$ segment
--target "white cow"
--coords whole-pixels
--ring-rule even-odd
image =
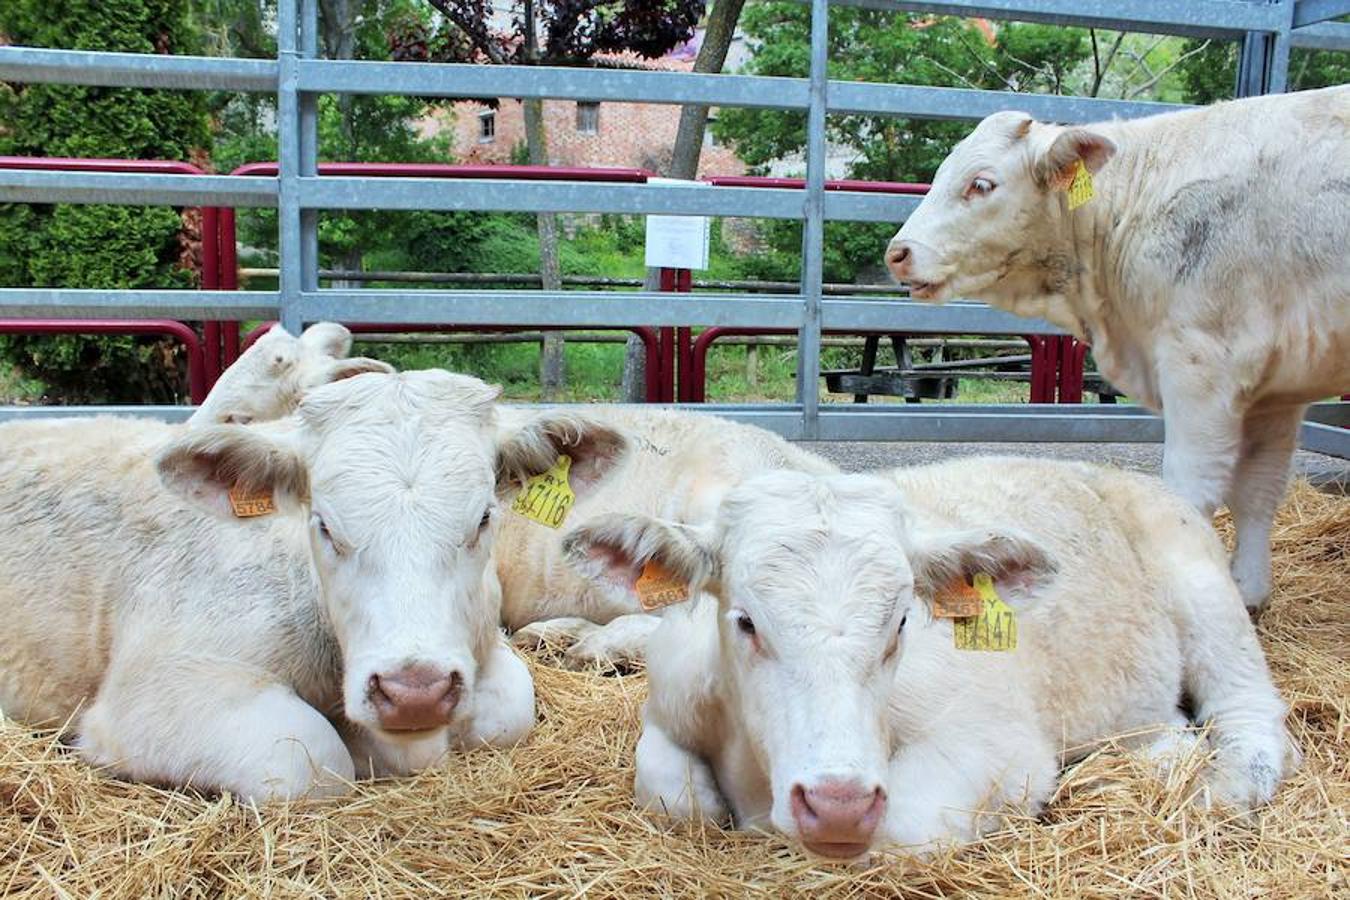
[[[34,725],[67,725],[82,757],[131,779],[229,790],[258,799],[340,791],[357,773],[405,773],[429,766],[453,745],[512,744],[534,724],[533,681],[498,632],[499,592],[491,557],[499,493],[552,466],[562,450],[574,456],[572,486],[582,496],[626,446],[618,433],[564,413],[544,412],[504,428],[496,420],[497,389],[465,376],[431,371],[397,375],[367,373],[310,390],[294,416],[274,423],[183,428],[110,418],[0,426],[0,599],[0,708],[10,717]],[[240,519],[235,502],[260,496],[276,513]]]
[[[187,421],[193,425],[220,423],[244,424],[278,419],[294,411],[306,391],[318,386],[365,372],[393,372],[392,366],[364,357],[348,358],[352,342],[349,330],[338,323],[321,322],[312,325],[298,338],[277,325],[256,341],[231,365],[224,371],[203,402]]]
[[[586,415],[623,431],[633,440],[630,453],[591,495],[578,501],[561,529],[552,529],[508,510],[498,540],[498,573],[503,587],[503,623],[514,632],[516,645],[532,649],[544,645],[566,647],[563,663],[581,669],[599,664],[628,665],[643,659],[648,638],[659,622],[660,610],[648,615],[635,599],[598,590],[567,564],[561,542],[567,526],[609,512],[641,513],[687,524],[703,524],[714,517],[724,494],[743,480],[761,472],[784,469],[823,474],[839,471],[834,465],[764,430],[711,416],[666,410],[596,407]]]
[[[891,242],[885,258],[895,278],[909,283],[916,298],[938,302],[957,296],[975,297],[1022,315],[1044,317],[1090,343],[1100,369],[1117,387],[1165,416],[1164,478],[1206,515],[1225,500],[1233,513],[1238,537],[1233,572],[1247,606],[1259,609],[1270,591],[1269,535],[1306,403],[1350,390],[1350,85],[1304,93],[1248,99],[1142,119],[1069,128],[1039,123],[1022,113],[1002,112],[985,119],[940,166],[929,194]],[[1094,184],[1096,196],[1070,210],[1070,186],[1081,165]]]
[[[637,751],[636,793],[641,804],[677,817],[733,817],[737,825],[774,828],[826,856],[853,858],[874,847],[903,844],[919,850],[973,839],[996,824],[1001,810],[1034,815],[1053,793],[1059,769],[1115,736],[1155,728],[1141,743],[1168,764],[1196,740],[1180,707],[1188,703],[1197,722],[1207,722],[1214,757],[1206,777],[1213,798],[1245,808],[1268,800],[1298,757],[1283,726],[1285,711],[1225,563],[1223,548],[1207,522],[1154,478],[1083,464],[1009,458],[976,458],[876,475],[765,474],[729,492],[712,524],[696,528],[636,515],[603,516],[581,524],[565,541],[572,561],[616,596],[631,596],[639,571],[652,559],[711,595],[664,617],[649,649],[650,694]],[[957,648],[969,622],[935,617],[935,596],[983,573],[1015,617],[1015,647],[999,650]]]

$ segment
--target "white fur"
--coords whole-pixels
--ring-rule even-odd
[[[535,701],[529,673],[498,632],[500,593],[491,552],[504,459],[519,476],[541,471],[556,459],[555,425],[622,455],[622,438],[561,413],[537,413],[516,436],[501,431],[496,420],[495,389],[468,377],[433,371],[401,375],[363,374],[309,391],[295,416],[262,426],[211,425],[185,429],[121,419],[0,425],[0,608],[7,639],[0,643],[0,706],[9,717],[35,724],[70,724],[82,756],[130,778],[235,791],[259,799],[338,791],[356,774],[400,774],[433,765],[452,747],[515,743],[533,726]],[[370,675],[414,662],[459,672],[464,690],[448,727],[421,732],[382,731],[366,690]],[[279,509],[273,516],[236,520],[223,495],[236,482],[270,491]]]
[[[660,410],[597,408],[586,411],[587,418],[611,425],[632,436],[632,451],[607,479],[576,504],[562,530],[553,530],[505,510],[498,542],[498,569],[503,588],[503,620],[518,647],[533,648],[546,643],[564,650],[562,664],[572,668],[631,665],[644,659],[648,634],[657,626],[662,612],[646,613],[632,596],[582,578],[565,562],[561,541],[567,526],[608,512],[639,512],[694,525],[711,520],[725,492],[746,478],[763,471],[787,469],[824,473],[837,471],[833,465],[761,429],[710,416]]]
[[[1259,609],[1270,591],[1269,530],[1284,487],[1304,405],[1350,389],[1350,126],[1350,86],[1301,93],[1253,98],[1149,118],[1069,128],[1032,122],[1027,115],[1003,111],[986,119],[943,162],[927,197],[896,235],[887,258],[902,280],[932,283],[915,295],[938,302],[961,295],[980,299],[1022,315],[1044,317],[1092,344],[1095,361],[1113,384],[1166,418],[1165,478],[1169,485],[1207,515],[1225,501],[1234,514],[1239,539],[1232,570],[1247,606]],[[1082,156],[1094,171],[1096,198],[1074,211],[1045,176]],[[967,191],[976,175],[998,185],[984,196]]]
[[[1285,711],[1224,561],[1223,549],[1205,521],[1151,478],[1088,465],[1007,458],[977,458],[874,476],[816,476],[784,472],[759,475],[729,493],[710,528],[680,530],[645,516],[608,516],[580,525],[566,542],[573,563],[617,590],[632,590],[633,569],[595,563],[597,550],[636,566],[649,557],[705,583],[710,595],[665,616],[649,647],[650,694],[637,761],[637,792],[641,804],[679,816],[734,814],[737,822],[800,835],[789,803],[792,791],[833,777],[884,790],[888,805],[873,846],[900,845],[919,850],[972,839],[998,824],[1002,810],[1034,815],[1053,793],[1059,768],[1118,735],[1180,725],[1183,691],[1210,728],[1216,756],[1206,779],[1217,800],[1246,808],[1266,801],[1298,759],[1283,725]],[[962,572],[994,572],[999,595],[1017,611],[1018,647],[1005,653],[954,649],[952,622],[929,614],[933,588]],[[1161,757],[1185,744],[1179,736],[1150,750]],[[753,637],[742,630],[742,615],[754,623]],[[700,552],[713,562],[697,569]]]

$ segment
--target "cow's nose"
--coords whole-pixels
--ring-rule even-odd
[[[801,784],[794,785],[791,799],[792,813],[800,831],[801,839],[807,848],[823,856],[839,858],[852,858],[866,852],[884,813],[887,797],[881,787],[868,787],[855,780],[827,778],[808,788]]]
[[[368,696],[375,709],[381,727],[390,730],[428,730],[448,724],[459,701],[464,677],[457,671],[449,671],[427,664],[413,664],[387,673],[371,674],[368,683]]]
[[[888,246],[885,259],[888,268],[896,279],[903,280],[909,275],[913,256],[912,249],[907,242],[893,239]]]

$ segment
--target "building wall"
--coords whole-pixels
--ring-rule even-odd
[[[680,115],[679,106],[609,102],[599,103],[597,132],[591,133],[578,132],[578,103],[560,100],[543,102],[551,165],[599,167],[634,167],[663,172],[669,162]],[[471,101],[454,104],[451,115],[441,115],[437,125],[423,129],[431,134],[445,127],[453,130],[456,161],[471,163],[510,163],[514,149],[525,145],[525,134],[522,103],[504,98],[494,112],[495,134],[491,140],[480,139],[480,117],[489,110]],[[710,146],[706,137],[698,174],[744,174],[745,166],[728,147]]]

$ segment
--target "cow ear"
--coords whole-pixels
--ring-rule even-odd
[[[529,478],[553,468],[564,453],[571,458],[569,479],[572,490],[579,497],[591,491],[626,457],[631,443],[625,433],[607,424],[581,414],[557,411],[545,411],[531,417],[515,427],[503,427],[497,450],[497,479],[499,492],[508,492],[523,485]]]
[[[1081,160],[1089,172],[1095,174],[1105,165],[1116,152],[1116,146],[1113,141],[1087,128],[1070,127],[1062,130],[1040,156],[1035,165],[1036,178],[1039,184],[1045,189],[1066,189],[1073,179],[1077,164]]]
[[[396,374],[396,369],[388,363],[365,357],[348,357],[329,361],[319,367],[317,373],[305,379],[307,389],[368,373]]]
[[[344,325],[333,322],[318,322],[305,329],[299,340],[304,348],[335,359],[349,356],[352,344],[352,334]]]
[[[309,501],[309,472],[299,452],[279,436],[264,434],[263,429],[232,426],[210,426],[186,433],[165,446],[156,457],[155,466],[162,482],[168,489],[221,518],[247,518],[284,508],[295,508]]]
[[[976,574],[990,575],[1001,598],[1011,603],[1029,598],[1043,588],[1056,574],[1057,566],[1041,546],[1026,535],[1014,531],[974,529],[957,531],[920,532],[913,541],[909,554],[914,573],[916,594],[927,601],[960,580],[969,584]]]
[[[564,557],[576,571],[599,585],[619,593],[625,600],[641,602],[637,582],[650,563],[655,563],[677,582],[687,586],[686,598],[696,596],[699,591],[719,592],[721,565],[710,528],[693,527],[636,514],[607,514],[591,518],[567,534],[563,542]]]

